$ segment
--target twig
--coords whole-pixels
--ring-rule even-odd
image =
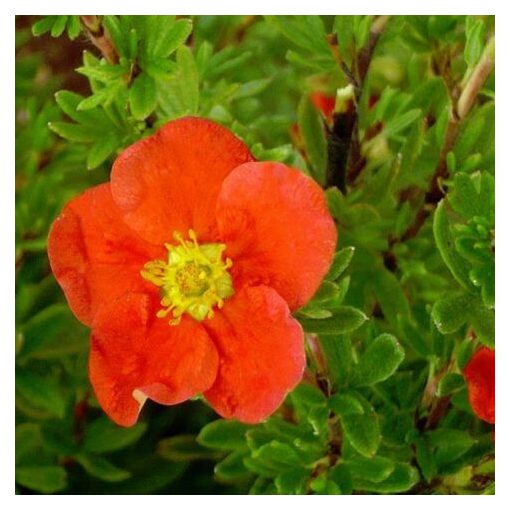
[[[402,242],[417,235],[425,222],[437,204],[445,195],[441,183],[447,175],[447,155],[453,149],[459,133],[461,124],[469,114],[475,102],[477,96],[486,80],[494,68],[495,58],[494,59],[495,47],[494,37],[491,37],[478,64],[474,69],[463,89],[457,102],[451,105],[447,127],[436,170],[432,178],[428,191],[426,192],[423,206],[419,211],[413,223],[401,237]]]
[[[116,64],[119,60],[118,52],[113,43],[108,32],[97,15],[81,15],[80,19],[85,30],[90,40],[100,51],[107,62],[111,64]]]
[[[349,69],[346,65],[338,51],[338,43],[335,37],[329,37],[328,42],[335,58],[350,84],[354,86],[354,97],[351,105],[347,105],[344,112],[334,115],[333,127],[328,137],[328,173],[327,186],[337,186],[342,192],[346,192],[346,182],[353,183],[363,167],[363,161],[361,155],[361,149],[358,137],[358,117],[357,104],[362,93],[365,78],[377,43],[389,20],[389,16],[377,16],[372,25],[367,43],[354,61],[354,69]]]
[[[377,16],[372,25],[370,30],[368,42],[362,50],[359,57],[357,66],[358,70],[358,80],[361,86],[362,86],[370,64],[374,50],[381,35],[385,29],[390,16],[386,15],[381,16]],[[361,89],[358,94],[361,95]]]

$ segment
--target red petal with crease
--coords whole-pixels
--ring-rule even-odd
[[[157,244],[171,241],[173,230],[187,234],[188,229],[193,228],[201,241],[211,241],[217,236],[214,216],[216,199],[222,182],[235,167],[253,159],[246,145],[219,124],[200,118],[186,117],[166,124],[155,134],[130,146],[118,157],[113,166],[111,182],[114,200],[122,211],[127,224],[148,241]]]
[[[464,369],[464,375],[467,381],[469,401],[474,413],[481,419],[490,423],[495,423],[495,351],[485,347],[481,347],[475,353]]]
[[[215,342],[220,356],[220,364],[217,378],[213,386],[204,395],[216,411],[225,418],[234,418],[247,423],[257,423],[265,419],[279,407],[288,392],[294,388],[301,380],[305,364],[304,341],[302,329],[298,322],[291,316],[286,302],[270,287],[246,287],[226,302],[224,308],[217,312],[213,319],[205,321],[204,325]]]
[[[68,203],[53,224],[48,238],[48,254],[53,273],[63,290],[74,314],[85,324],[90,325],[99,305],[113,301],[126,292],[134,291],[151,293],[158,299],[158,290],[141,277],[140,270],[148,260],[164,257],[164,250],[147,243],[124,224],[111,196],[110,185],[106,183],[90,189]]]
[[[317,290],[331,263],[336,244],[337,232],[326,203],[323,191],[315,182],[298,171],[279,163],[246,163],[235,169],[224,181],[217,203],[217,215],[220,237],[227,245],[227,254],[234,262],[232,273],[236,287],[262,284],[274,288],[287,302],[293,311],[306,303]]]
[[[157,319],[150,298],[142,294],[129,294],[107,307],[100,309],[94,321],[89,366],[90,377],[98,401],[112,420],[123,426],[130,426],[136,422],[145,398],[149,398],[163,404],[169,405],[182,402],[209,388],[214,382],[218,367],[218,354],[209,336],[201,324],[185,316],[178,326],[170,326],[167,319]]]

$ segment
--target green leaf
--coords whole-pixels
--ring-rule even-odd
[[[483,52],[484,46],[484,36],[485,29],[483,20],[475,20],[472,16],[468,16],[466,20],[466,43],[464,49],[464,58],[469,68],[470,67],[474,67],[478,62]]]
[[[165,459],[177,462],[182,461],[186,461],[215,458],[216,453],[198,443],[195,436],[191,434],[184,434],[170,437],[159,441],[157,448],[158,454]]]
[[[471,315],[475,304],[476,297],[469,294],[464,293],[444,298],[436,302],[433,306],[431,313],[432,318],[436,326],[441,333],[446,334],[452,333],[458,330],[461,326],[467,322]]]
[[[410,314],[409,303],[400,283],[395,274],[383,267],[373,273],[372,280],[376,297],[386,318],[394,328],[398,328],[399,320],[399,315],[407,318]]]
[[[422,115],[422,109],[415,108],[401,115],[397,116],[386,123],[384,130],[387,137],[392,137],[404,130],[419,119]]]
[[[178,47],[186,41],[192,30],[192,22],[188,19],[182,19],[175,21],[165,20],[166,16],[153,16],[159,20],[159,30],[151,40],[152,44],[147,48],[147,52],[150,57],[155,60],[168,58]]]
[[[243,460],[247,454],[246,450],[242,449],[233,452],[228,455],[220,462],[215,466],[214,471],[216,477],[221,481],[235,483],[247,477],[251,476],[251,474],[246,467]]]
[[[103,416],[90,423],[85,430],[85,434],[83,442],[83,449],[91,453],[101,453],[119,450],[124,448],[138,441],[145,432],[147,428],[146,423],[139,423],[129,428],[121,427],[116,425],[107,418]]]
[[[262,79],[258,79],[243,83],[236,92],[234,96],[235,99],[240,99],[250,97],[258,94],[264,91],[268,87],[272,80],[271,78],[264,78]]]
[[[430,482],[437,474],[437,467],[432,450],[429,443],[428,439],[425,437],[417,437],[414,442],[415,445],[416,457],[417,462],[426,480]]]
[[[112,134],[111,136],[107,136],[103,139],[101,139],[94,143],[88,152],[86,164],[87,164],[87,169],[91,170],[98,167],[100,165],[117,149],[119,144],[119,140]]]
[[[312,301],[318,303],[330,300],[334,298],[338,295],[339,291],[339,287],[335,283],[325,280],[314,295]]]
[[[35,423],[27,422],[16,426],[15,433],[15,442],[16,446],[15,451],[15,461],[16,465],[25,461],[30,461],[35,451],[41,448],[42,439],[41,438],[40,426]]]
[[[68,16],[64,16],[60,15],[55,17],[57,18],[56,19],[52,27],[51,32],[51,36],[54,37],[58,37],[64,32],[66,25]]]
[[[72,353],[82,352],[88,347],[88,330],[77,321],[66,304],[53,304],[33,316],[23,326],[20,331],[23,341],[21,350],[18,354],[18,358],[33,358],[44,359],[53,358]]]
[[[482,306],[479,306],[474,308],[471,321],[476,334],[479,341],[490,348],[494,348],[495,344],[495,311]]]
[[[245,434],[250,428],[249,426],[236,421],[217,420],[208,424],[201,430],[196,439],[198,443],[206,447],[222,450],[233,450],[241,448],[246,444]]]
[[[198,71],[191,50],[186,46],[180,46],[177,51],[177,58],[176,56],[179,72],[179,96],[183,110],[186,113],[193,114],[198,112],[199,98],[199,80]]]
[[[490,209],[492,204],[481,200],[480,193],[476,190],[475,181],[476,176],[458,172],[454,177],[454,188],[452,192],[448,194],[448,200],[454,210],[468,219],[474,216],[483,216],[486,210]],[[494,194],[494,188],[492,188],[492,194]]]
[[[119,482],[131,477],[131,473],[117,467],[104,458],[102,457],[85,454],[80,454],[75,457],[76,461],[92,476],[108,482]]]
[[[278,490],[279,494],[286,495],[298,495],[305,494],[306,488],[306,482],[310,474],[309,470],[305,468],[297,467],[296,468],[288,470],[278,475],[275,479],[275,484]]]
[[[81,31],[81,28],[79,16],[73,15],[68,16],[67,30],[69,39],[72,40],[76,39],[79,35]]]
[[[411,489],[420,479],[417,469],[405,463],[397,463],[394,470],[384,481],[377,483],[367,481],[359,479],[354,483],[354,488],[363,491],[384,494],[393,494],[405,492]]]
[[[473,286],[469,277],[469,265],[467,261],[456,252],[454,239],[450,229],[449,222],[446,213],[444,199],[439,202],[434,215],[433,229],[435,241],[438,249],[446,265],[454,277],[462,287],[469,291],[473,291]]]
[[[136,119],[142,120],[149,116],[153,112],[157,105],[156,84],[153,78],[146,73],[143,73],[136,77],[129,91],[129,100],[131,112]]]
[[[349,469],[344,462],[338,462],[335,466],[329,470],[328,474],[328,478],[332,481],[339,487],[342,494],[347,495],[352,494],[353,489],[351,473]]]
[[[360,457],[350,460],[346,460],[344,463],[349,469],[353,478],[358,478],[376,483],[380,483],[389,477],[393,472],[395,468],[395,463],[390,459],[383,457],[378,456],[368,459]]]
[[[323,58],[329,58],[330,65],[334,66],[334,60],[326,41],[326,35],[324,25],[320,16],[266,16],[267,20],[278,27],[282,34],[299,47]]]
[[[351,414],[341,415],[341,421],[345,437],[357,452],[366,457],[373,457],[377,452],[381,439],[378,417],[374,412],[369,412],[365,414]]]
[[[353,246],[349,246],[335,253],[331,266],[328,273],[325,278],[326,280],[335,281],[342,275],[349,265],[351,261],[354,254],[355,249]]]
[[[331,410],[340,415],[364,414],[365,412],[363,405],[359,400],[356,395],[352,392],[346,391],[341,392],[343,393],[338,393],[329,398],[329,406]]]
[[[318,495],[340,495],[341,491],[337,484],[333,481],[329,479],[326,473],[321,473],[318,477],[313,479],[310,483],[310,488]]]
[[[277,490],[272,481],[262,476],[256,479],[256,480],[250,489],[249,495],[273,495],[277,493]]]
[[[395,337],[389,334],[383,334],[373,340],[361,357],[359,362],[354,369],[353,378],[353,384],[360,386],[369,386],[385,380],[394,373],[405,358],[405,354],[403,349]]]
[[[356,308],[348,306],[341,306],[334,310],[331,317],[323,319],[300,319],[301,324],[306,332],[321,334],[336,334],[347,333],[355,330],[361,326],[368,318],[363,312]]]
[[[457,392],[465,387],[465,382],[464,378],[461,374],[453,373],[447,373],[439,382],[438,387],[436,393],[438,397],[442,397]]]
[[[293,447],[286,443],[274,440],[272,440],[252,453],[252,458],[266,464],[278,467],[297,466],[303,464],[303,459]]]
[[[71,141],[78,142],[91,142],[95,139],[94,134],[89,127],[82,126],[77,124],[73,124],[65,122],[55,121],[56,122],[49,122],[48,126],[51,130],[61,137]]]
[[[63,418],[65,411],[65,399],[59,386],[52,381],[44,379],[37,375],[21,368],[17,366],[16,370],[15,385],[17,391],[29,402],[36,407],[50,412],[59,418]]]
[[[55,22],[55,18],[58,16],[46,16],[37,22],[32,26],[32,34],[36,37],[43,35],[45,33],[50,31],[52,27]]]
[[[324,353],[333,381],[339,385],[344,385],[348,381],[353,363],[353,356],[351,340],[348,335],[331,335],[321,334],[319,337],[320,344]]]
[[[304,95],[299,103],[298,112],[298,125],[305,145],[306,151],[312,166],[314,178],[321,184],[325,184],[327,164],[327,149],[323,123],[319,113],[313,105],[307,95]]]
[[[63,490],[67,484],[67,473],[62,467],[56,466],[34,466],[32,467],[17,467],[15,473],[15,479],[18,484],[38,492],[45,494],[52,494]]]
[[[463,430],[442,428],[425,433],[430,445],[436,449],[435,454],[435,458],[438,464],[446,464],[456,459],[466,452],[475,444],[476,440],[471,437],[469,433]]]

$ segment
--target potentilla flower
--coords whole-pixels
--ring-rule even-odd
[[[302,329],[291,314],[312,297],[330,266],[336,243],[336,230],[320,186],[297,170],[275,162],[255,162],[247,147],[224,127],[204,119],[188,117],[167,123],[155,134],[128,147],[115,161],[109,182],[90,189],[68,203],[54,223],[49,236],[48,252],[52,270],[77,318],[92,328],[89,364],[90,379],[100,405],[116,423],[127,426],[135,423],[146,398],[168,405],[180,403],[200,393],[221,416],[251,423],[262,421],[272,413],[302,377],[305,361]]]
[[[474,354],[464,369],[464,375],[467,382],[469,401],[474,412],[480,419],[493,424],[495,423],[495,351],[485,347],[481,347]]]

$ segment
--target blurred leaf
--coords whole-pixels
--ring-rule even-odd
[[[71,353],[83,352],[87,345],[88,331],[74,317],[67,305],[55,304],[46,308],[31,318],[21,329],[23,337],[23,345],[18,357],[23,358],[30,357],[42,359],[54,358]]]
[[[144,423],[138,423],[131,427],[127,428],[117,426],[106,417],[102,416],[87,426],[83,442],[83,449],[88,452],[93,453],[101,453],[119,450],[124,448],[138,441],[145,432],[148,426]]]
[[[245,434],[250,428],[249,426],[236,421],[217,420],[208,424],[201,430],[196,439],[199,444],[209,448],[224,450],[234,450],[243,447],[246,443]]]
[[[16,445],[15,452],[15,462],[18,464],[23,461],[29,461],[31,455],[41,447],[41,436],[39,424],[28,422],[16,425],[15,434],[15,441]]]
[[[466,21],[466,44],[464,48],[464,58],[469,68],[470,67],[474,67],[482,55],[484,47],[484,35],[485,29],[483,20],[475,20],[473,16],[467,16]]]
[[[175,461],[186,461],[213,458],[218,455],[214,452],[198,443],[195,436],[186,434],[174,436],[164,439],[158,443],[157,451],[160,456],[168,460]]]
[[[305,94],[300,101],[298,109],[298,121],[299,129],[305,145],[307,154],[312,165],[314,178],[321,184],[325,184],[327,163],[327,150],[323,124],[319,113],[312,104],[309,98]]]
[[[76,461],[84,468],[87,473],[102,480],[109,482],[120,482],[130,477],[131,475],[128,471],[118,468],[103,457],[96,456],[85,454],[80,454],[75,457]]]
[[[65,399],[59,386],[52,381],[40,377],[17,366],[15,380],[16,390],[30,403],[37,407],[48,411],[58,417],[63,418],[65,411]]]
[[[244,464],[243,460],[247,453],[245,450],[239,450],[233,452],[228,455],[215,466],[214,471],[217,478],[223,482],[227,482],[234,483],[251,475]]]
[[[32,490],[40,492],[44,494],[52,494],[63,490],[67,484],[67,473],[62,467],[56,466],[33,466],[28,467],[17,467],[15,473],[16,484],[17,483]]]

